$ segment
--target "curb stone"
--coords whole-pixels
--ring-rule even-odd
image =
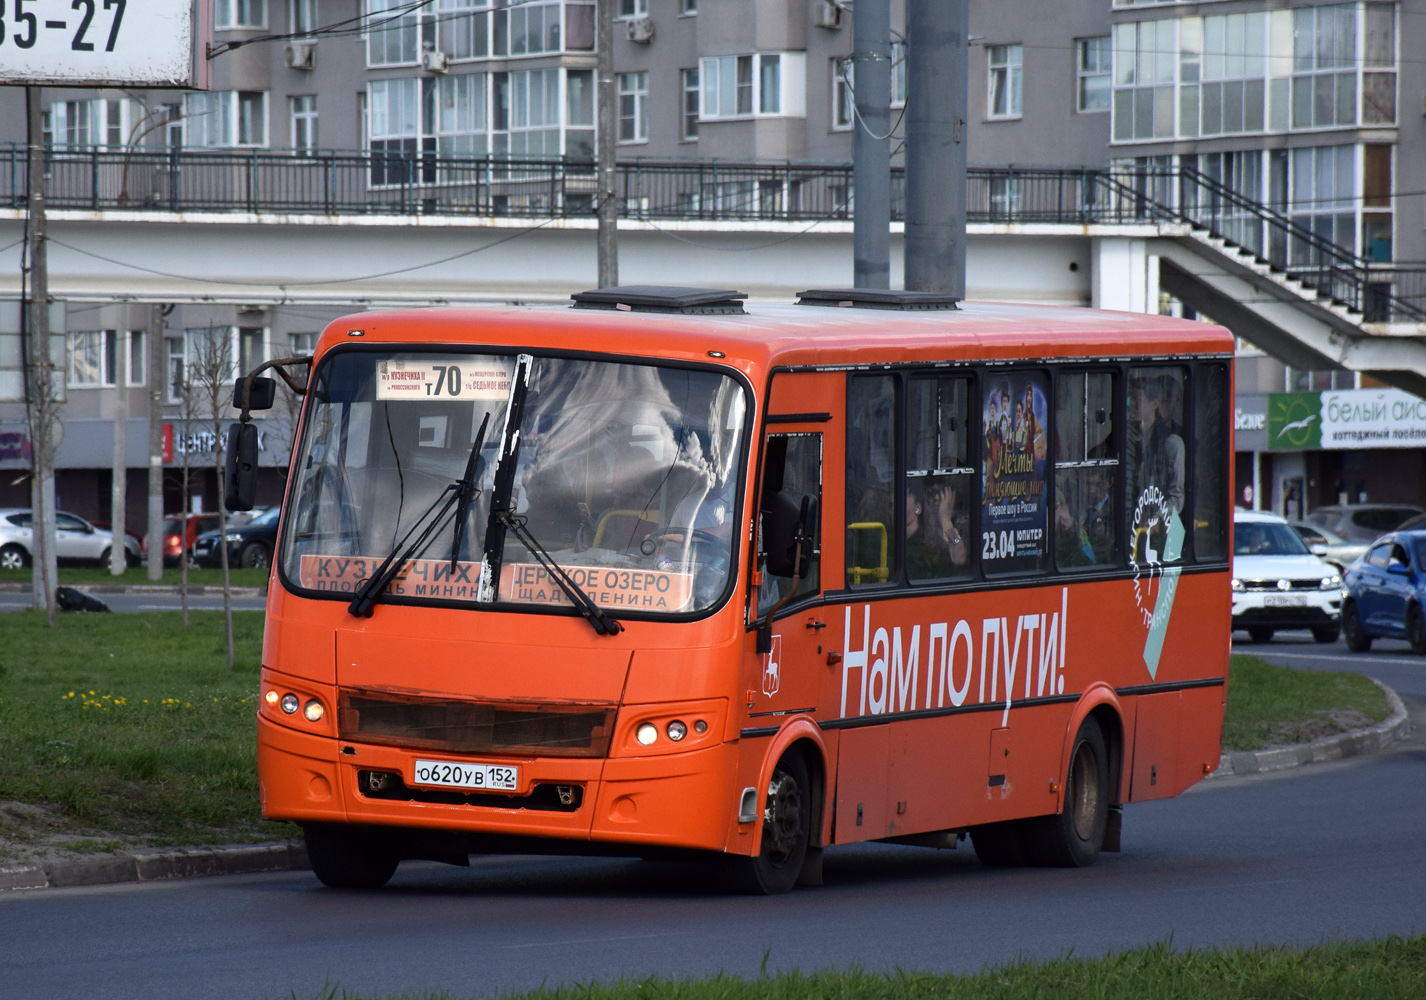
[[[0,890],[92,885],[134,881],[151,881],[200,876],[311,869],[302,841],[295,841],[246,846],[124,853],[97,858],[58,861],[42,866],[0,866]],[[1223,754],[1218,768],[1203,780],[1285,770],[1309,764],[1360,756],[1380,750],[1409,734],[1408,712],[1394,690],[1374,681],[1383,691],[1392,713],[1379,724],[1289,747],[1260,751],[1231,751]]]
[[[97,583],[81,583],[77,584],[62,584],[84,592],[96,594],[152,595],[178,595],[181,591],[181,585],[140,585]],[[267,587],[243,586],[234,586],[229,589],[233,597],[266,597]],[[186,592],[191,596],[222,595],[222,587],[202,584],[189,584]],[[28,583],[2,582],[0,586],[0,593],[31,593],[32,585]]]
[[[39,866],[18,866],[0,867],[0,889],[28,889],[107,884],[136,881],[153,881],[199,876],[306,870],[311,868],[302,841],[217,848],[181,848],[164,851],[123,852],[101,857],[57,861]]]
[[[1256,751],[1232,751],[1223,753],[1218,768],[1204,779],[1274,772],[1310,764],[1342,759],[1375,752],[1406,736],[1410,730],[1407,710],[1394,690],[1374,680],[1384,694],[1391,712],[1385,720],[1372,726],[1287,747]]]

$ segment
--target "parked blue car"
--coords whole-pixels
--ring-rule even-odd
[[[1347,593],[1342,609],[1342,631],[1347,647],[1354,652],[1366,652],[1377,637],[1404,638],[1417,655],[1426,655],[1426,549],[1426,530],[1387,533],[1372,544],[1364,554],[1348,566],[1344,583]]]
[[[281,509],[274,507],[251,521],[228,529],[227,536],[230,568],[265,568],[270,566],[274,549]],[[219,532],[213,531],[199,535],[193,546],[193,560],[199,567],[212,568],[221,566],[221,552],[219,546]]]

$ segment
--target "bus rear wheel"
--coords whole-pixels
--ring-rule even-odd
[[[1107,749],[1100,726],[1094,718],[1088,718],[1081,725],[1073,743],[1062,810],[1057,814],[1032,820],[1026,831],[1027,858],[1032,864],[1063,867],[1083,867],[1094,863],[1103,845],[1109,809],[1110,787]]]
[[[764,802],[760,853],[750,857],[732,855],[725,857],[725,881],[732,890],[746,894],[769,895],[789,892],[796,884],[806,859],[811,834],[812,798],[808,768],[800,752],[794,750],[779,760],[768,786]]]
[[[400,860],[396,851],[370,832],[358,827],[311,824],[304,827],[304,840],[313,872],[324,885],[334,888],[358,888],[373,889],[383,887],[394,874]]]

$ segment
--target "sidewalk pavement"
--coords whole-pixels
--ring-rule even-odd
[[[44,888],[158,880],[209,875],[305,870],[311,868],[301,841],[254,845],[123,852],[96,857],[57,861],[41,866],[0,866],[0,890]],[[1280,771],[1313,763],[1337,760],[1380,751],[1409,733],[1408,712],[1395,691],[1381,684],[1392,713],[1376,725],[1290,747],[1258,751],[1233,751],[1222,754],[1219,767],[1204,780]]]

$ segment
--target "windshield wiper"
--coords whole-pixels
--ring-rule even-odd
[[[600,635],[615,635],[624,629],[622,625],[601,609],[552,557],[539,541],[530,533],[523,519],[508,510],[499,515],[501,524],[516,537],[527,548],[555,582],[563,589],[573,605]]]
[[[447,485],[413,524],[406,534],[356,592],[348,607],[349,614],[358,617],[370,617],[376,600],[408,562],[424,553],[437,532],[444,524],[453,504],[457,509],[451,564],[453,571],[457,560],[470,504],[479,492],[475,487],[479,459],[490,417],[488,411],[483,420],[461,479]],[[402,548],[423,523],[427,526],[403,553]]]

